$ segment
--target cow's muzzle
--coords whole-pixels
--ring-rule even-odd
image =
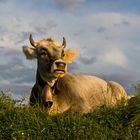
[[[53,105],[53,102],[51,101],[45,101],[47,102],[43,102],[43,106],[49,108]]]
[[[67,66],[66,62],[60,59],[55,61],[54,62],[52,66],[51,71],[53,74],[54,75],[57,77],[61,77],[64,76],[67,71]]]

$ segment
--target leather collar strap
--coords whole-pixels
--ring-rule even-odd
[[[48,83],[42,79],[38,71],[37,75],[37,79],[39,86],[43,89]],[[51,88],[52,88],[53,93],[58,94],[59,92],[57,88],[56,89],[57,85],[56,87],[58,80],[56,80],[54,84]]]
[[[44,81],[41,77],[39,73],[37,75],[38,80],[37,78],[39,86],[43,89],[47,84],[48,83]],[[56,95],[60,93],[60,92],[57,88],[57,84],[58,80],[56,80],[56,81],[52,87],[51,88],[53,92],[53,94],[57,94]]]

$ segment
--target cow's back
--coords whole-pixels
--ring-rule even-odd
[[[58,82],[57,87],[60,92],[57,96],[56,100],[60,100],[58,102],[63,104],[65,107],[70,105],[72,110],[79,110],[83,112],[88,112],[94,107],[100,106],[100,105],[104,103],[105,94],[107,93],[107,85],[106,81],[94,76],[83,75],[79,74],[73,74],[69,73],[64,76],[64,77],[59,79]]]
[[[60,78],[57,83],[57,89],[59,92],[55,95],[54,96],[54,104],[51,109],[52,111],[57,110],[57,112],[63,112],[69,109],[70,109],[83,112],[85,113],[89,112],[95,108],[100,106],[106,103],[111,105],[115,103],[116,103],[116,99],[120,99],[122,98],[122,94],[123,92],[124,96],[126,95],[125,91],[118,83],[114,82],[106,82],[106,81],[95,76],[84,75],[78,74],[67,73],[64,77]]]

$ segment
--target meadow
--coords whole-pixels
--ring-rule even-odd
[[[63,114],[55,116],[48,116],[46,109],[43,109],[38,106],[34,107],[30,107],[29,105],[21,105],[23,100],[15,100],[5,94],[1,90],[0,95],[0,140],[140,140],[140,89],[138,86],[136,89],[137,93],[133,99],[127,104],[129,105],[124,105],[124,102],[119,103],[118,105],[113,108],[108,107],[104,105],[99,109],[94,110],[93,113],[86,114],[82,114],[75,112],[69,111]],[[18,106],[16,105],[18,102]]]

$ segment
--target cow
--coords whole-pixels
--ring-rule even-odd
[[[77,111],[84,113],[90,112],[96,108],[101,106],[105,104],[110,106],[114,106],[117,102],[123,99],[125,100],[129,99],[125,90],[119,83],[112,81],[106,81],[98,77],[94,76],[76,73],[71,73],[67,71],[67,67],[68,63],[72,63],[76,55],[76,51],[72,49],[65,50],[66,46],[66,40],[63,36],[63,42],[64,43],[60,44],[52,38],[42,39],[37,42],[34,41],[31,34],[29,38],[31,44],[33,48],[27,46],[23,46],[23,51],[27,59],[37,59],[37,64],[36,81],[32,89],[30,97],[30,105],[34,105],[39,104],[48,108],[48,112],[50,115],[62,113],[68,110],[72,110]]]

